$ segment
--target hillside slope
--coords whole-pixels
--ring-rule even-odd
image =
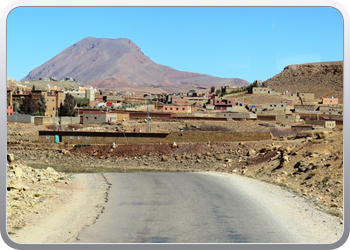
[[[333,62],[309,63],[303,64],[299,64],[286,66],[282,72],[265,81],[265,85],[276,91],[281,92],[288,90],[288,91],[293,93],[302,92],[311,92],[315,93],[315,98],[325,97],[329,97],[333,96],[339,99],[339,103],[343,103],[343,61],[337,61]]]
[[[31,71],[23,80],[36,80],[41,77],[48,77],[52,76],[60,79],[66,77],[72,77],[79,82],[91,85],[99,88],[132,90],[139,89],[156,90],[158,87],[162,91],[171,92],[186,91],[190,89],[198,89],[209,88],[213,85],[219,87],[222,85],[241,86],[249,84],[248,82],[242,79],[234,78],[221,78],[208,75],[179,71],[167,66],[161,65],[154,62],[141,51],[140,47],[135,44],[130,40],[125,38],[113,39],[87,37],[69,47],[42,65]]]

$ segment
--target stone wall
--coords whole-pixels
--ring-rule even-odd
[[[154,143],[174,143],[172,142],[181,143],[212,142],[248,141],[271,140],[273,135],[269,132],[224,132],[202,131],[193,131],[173,132],[168,134],[164,133],[102,133],[94,132],[90,133],[74,132],[70,131],[69,133],[60,131],[39,131],[39,142],[44,143],[54,143],[56,134],[59,136],[59,141],[63,143],[74,144],[114,144],[112,143],[121,144],[131,144]]]
[[[17,122],[26,123],[34,123],[34,116],[29,115],[25,115],[17,113],[16,116],[18,117],[15,117],[15,114],[10,116],[7,116],[7,121],[14,122],[15,122],[15,118]]]
[[[272,139],[272,134],[269,132],[224,132],[202,131],[184,131],[182,132],[174,132],[169,134],[166,138],[166,142],[189,142],[187,143],[196,142],[219,142],[240,141],[251,141],[268,140]]]

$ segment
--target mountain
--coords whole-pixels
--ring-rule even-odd
[[[72,77],[77,81],[86,85],[90,85],[102,89],[115,89],[119,91],[128,90],[134,91],[157,92],[166,92],[170,93],[187,91],[191,89],[201,90],[210,88],[212,86],[220,87],[221,85],[242,86],[250,84],[245,80],[237,78],[221,78],[203,74],[179,71],[167,66],[161,65],[154,62],[142,52],[140,48],[129,39],[122,38],[118,39],[112,39],[87,37],[69,47],[48,61],[31,71],[23,80],[38,80],[36,79],[53,76],[59,79],[67,77]]]
[[[332,62],[309,63],[290,65],[286,66],[282,72],[269,79],[264,82],[265,85],[278,92],[282,92],[287,90],[292,93],[303,92],[311,92],[315,93],[315,98],[325,97],[329,97],[333,96],[339,99],[339,103],[343,103],[343,61],[336,61]]]

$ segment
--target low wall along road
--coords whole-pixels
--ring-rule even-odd
[[[128,144],[151,143],[171,143],[175,142],[179,143],[209,142],[247,141],[251,141],[268,140],[272,139],[272,134],[269,132],[224,132],[202,131],[188,131],[165,133],[144,133],[102,132],[89,132],[67,131],[39,131],[39,142],[44,143],[50,143],[59,142],[71,144],[112,144],[113,142],[117,144]]]

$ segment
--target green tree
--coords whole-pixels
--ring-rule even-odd
[[[38,103],[37,101],[39,107],[38,110],[38,115],[43,116],[45,116],[46,108],[47,108],[45,98],[46,97],[42,96],[41,97],[38,101]]]
[[[75,102],[76,100],[77,107],[88,107],[90,104],[90,102],[88,98],[83,98],[75,97]]]
[[[62,105],[61,103],[60,111],[60,115],[63,116],[75,116],[75,114],[74,109],[76,105],[76,101],[74,97],[70,94],[68,93],[65,97],[64,104]]]
[[[26,114],[33,115],[39,111],[39,106],[37,101],[32,99],[31,98],[27,96],[23,101],[22,105],[21,105],[20,109],[23,114]]]
[[[210,94],[211,94],[215,92],[215,86],[211,86],[210,90]]]

